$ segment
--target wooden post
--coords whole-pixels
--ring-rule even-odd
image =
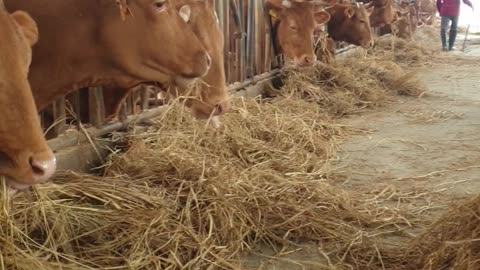
[[[98,128],[102,126],[105,119],[105,109],[103,97],[103,89],[100,87],[91,87],[88,89],[89,111],[89,117],[90,121],[89,121],[93,126]]]
[[[142,86],[141,90],[141,110],[144,111],[148,109],[149,107],[150,89],[148,86]]]
[[[81,113],[85,108],[82,109],[80,96],[80,92],[79,91],[75,91],[75,92],[71,94],[71,98],[69,102],[70,102],[71,108],[73,112],[76,115],[77,119],[75,119],[79,122],[81,122]]]
[[[61,97],[54,101],[53,106],[53,117],[54,121],[53,135],[57,137],[58,136],[66,130],[66,118],[65,101],[65,97]]]

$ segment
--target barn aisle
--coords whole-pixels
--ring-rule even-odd
[[[479,58],[472,53],[480,49],[476,39],[472,39],[468,45],[468,53],[456,52],[461,58],[445,54],[434,60],[432,64],[416,71],[419,77],[429,88],[429,92],[420,98],[399,98],[384,110],[367,113],[361,116],[343,120],[344,124],[368,131],[356,136],[341,146],[340,160],[337,166],[338,172],[341,177],[337,184],[353,189],[374,193],[389,190],[392,195],[394,191],[410,195],[395,202],[408,204],[424,204],[425,210],[422,215],[426,222],[436,219],[453,202],[457,203],[480,192],[480,164],[479,159],[480,147],[478,143],[480,139],[480,73]]]

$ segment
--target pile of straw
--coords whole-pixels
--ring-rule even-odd
[[[406,67],[413,67],[424,66],[430,64],[432,58],[438,50],[432,49],[436,46],[425,46],[424,41],[406,40],[392,36],[388,36],[375,39],[375,48],[370,50],[369,51],[369,55],[373,57],[380,57],[384,59],[389,60]]]
[[[277,98],[270,103],[261,104],[253,100],[237,99],[233,112],[225,117],[223,130],[215,131],[194,120],[179,106],[172,106],[147,133],[133,134],[128,140],[129,150],[122,154],[113,155],[103,177],[73,174],[60,175],[50,184],[38,186],[32,196],[20,195],[13,201],[4,201],[0,236],[2,247],[0,262],[4,268],[31,269],[241,269],[241,255],[262,243],[273,247],[288,246],[301,241],[312,241],[322,244],[327,267],[339,269],[374,269],[394,259],[374,242],[374,235],[409,225],[400,209],[385,210],[359,201],[360,197],[329,185],[324,178],[329,174],[329,160],[336,158],[335,148],[345,131],[325,118],[318,106],[298,99]]]
[[[471,270],[480,269],[480,196],[477,196],[463,204],[451,207],[452,208],[427,229],[425,233],[419,237],[415,241],[409,249],[411,251],[408,255],[405,269],[412,269],[431,270],[442,269]]]
[[[391,93],[400,95],[419,96],[425,92],[425,86],[416,78],[412,72],[407,73],[398,65],[393,62],[382,59],[362,56],[358,54],[352,56],[345,60],[329,65],[318,63],[312,68],[306,69],[286,68],[284,74],[285,78],[283,86],[280,91],[281,95],[288,97],[292,96],[319,104],[323,112],[334,117],[338,117],[353,113],[365,108],[381,107],[388,102],[388,98]],[[268,96],[275,95],[269,91]]]

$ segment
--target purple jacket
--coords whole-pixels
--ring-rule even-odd
[[[438,0],[436,1],[437,7],[437,9],[441,17],[442,16],[459,16],[460,10],[460,0]],[[468,0],[462,0],[465,4],[473,8],[473,7],[472,3]]]

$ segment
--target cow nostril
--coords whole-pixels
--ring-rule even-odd
[[[313,65],[316,60],[315,56],[304,55],[301,59],[302,59],[301,61],[302,65],[308,66]]]
[[[215,107],[215,115],[219,115],[223,114],[224,110],[222,105],[221,104],[217,104]]]
[[[34,181],[37,183],[45,182],[47,180],[52,176],[56,169],[56,160],[54,156],[53,157],[46,160],[43,160],[37,159],[34,157],[29,158],[29,162],[31,169]]]
[[[223,101],[217,104],[215,107],[214,115],[217,116],[222,115],[229,111],[230,109],[231,104],[229,100],[225,100],[227,101]]]
[[[304,56],[303,61],[303,62],[307,64],[311,63],[311,58],[308,56]]]
[[[30,160],[30,164],[32,171],[35,176],[40,176],[40,177],[44,175],[45,173],[44,167],[37,162],[31,158]]]
[[[206,57],[206,62],[208,67],[210,67],[212,63],[212,60],[209,54],[207,52]]]

